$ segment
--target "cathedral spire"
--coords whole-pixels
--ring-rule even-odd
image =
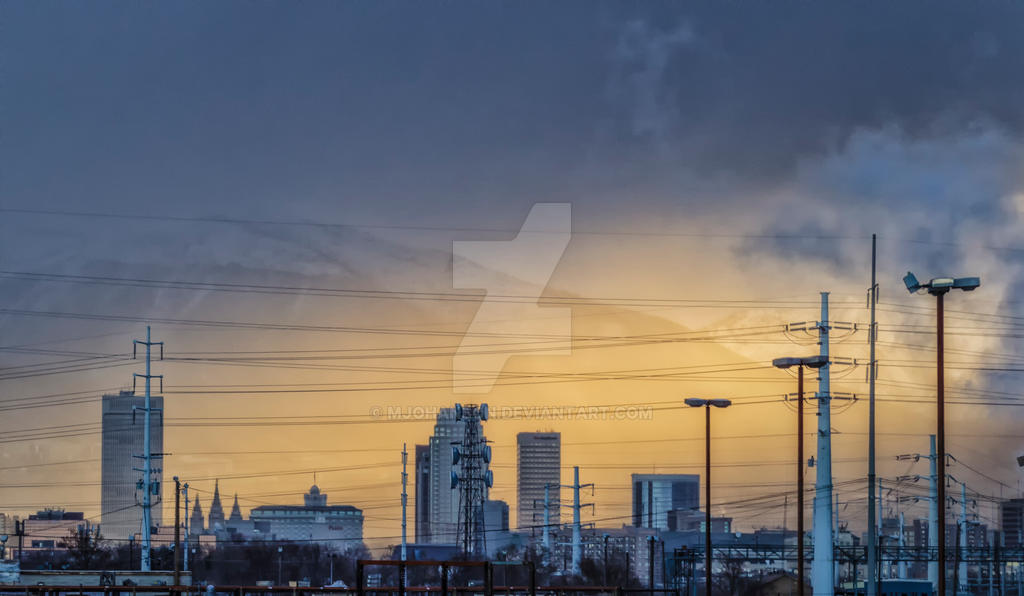
[[[242,516],[239,505],[237,493],[235,493],[233,505],[229,519],[230,522],[238,522],[243,521]]]
[[[205,526],[203,515],[198,496],[197,495],[189,524],[189,534],[199,534],[203,533]]]
[[[211,530],[223,529],[225,520],[219,492],[219,479],[215,483],[215,489],[213,499],[210,510],[208,528]]]

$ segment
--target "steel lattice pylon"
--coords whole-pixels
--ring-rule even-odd
[[[459,464],[459,473],[453,472],[452,489],[460,489],[460,501],[457,534],[463,552],[469,556],[486,556],[486,533],[484,507],[493,476],[487,468],[491,458],[491,451],[483,435],[481,422],[488,420],[488,405],[468,404],[464,406],[456,404],[456,419],[464,423],[465,429],[463,439],[453,443],[453,464]]]

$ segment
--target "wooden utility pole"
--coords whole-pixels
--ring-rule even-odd
[[[180,506],[181,486],[179,478],[175,475],[174,479],[175,485],[175,507],[174,560],[174,586],[181,585],[181,541],[180,531],[181,527],[180,520]]]

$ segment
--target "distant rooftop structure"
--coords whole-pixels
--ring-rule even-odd
[[[310,489],[308,493],[304,495],[304,502],[307,507],[323,506],[327,506],[327,494],[321,493],[319,488],[315,483]]]
[[[74,520],[84,520],[84,512],[69,512],[62,509],[48,509],[39,511],[35,514],[31,514],[27,519],[34,520],[51,520],[55,521]]]

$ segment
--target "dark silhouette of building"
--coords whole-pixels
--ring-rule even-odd
[[[205,529],[205,520],[203,516],[198,496],[195,501],[189,524],[189,533],[197,535],[203,533]]]
[[[549,518],[555,522],[560,519],[559,505],[561,477],[561,437],[559,432],[523,432],[517,434],[517,526],[520,531],[532,530],[544,524],[545,514],[544,509],[545,485],[555,485],[549,491]]]
[[[1024,545],[1024,513],[1024,498],[1015,498],[1001,502],[999,507],[1001,527],[1005,537],[1005,545],[1008,547],[1018,547]]]
[[[430,502],[430,445],[415,445],[415,472],[414,476],[415,504],[415,539],[417,543],[425,544],[430,542],[430,526],[429,522]]]
[[[135,395],[133,391],[122,391],[117,394],[110,394],[102,396],[101,521],[103,534],[106,538],[124,540],[142,531],[143,510],[139,504],[142,500],[141,487],[142,473],[133,469],[142,466],[139,457],[144,453],[144,413],[137,411],[145,406],[145,397]],[[154,410],[151,415],[151,452],[156,454],[163,452],[163,397],[151,396],[151,406]],[[152,481],[159,487],[162,479],[162,459],[154,459],[152,467]],[[153,527],[159,526],[162,522],[162,507],[155,503],[151,510]]]
[[[680,474],[632,474],[633,499],[632,501],[633,525],[639,528],[654,528],[669,531],[669,511],[695,510],[699,509],[700,475]]]
[[[209,521],[207,526],[210,531],[222,530],[225,526],[225,518],[219,493],[219,479],[215,483],[215,490],[209,514]]]

